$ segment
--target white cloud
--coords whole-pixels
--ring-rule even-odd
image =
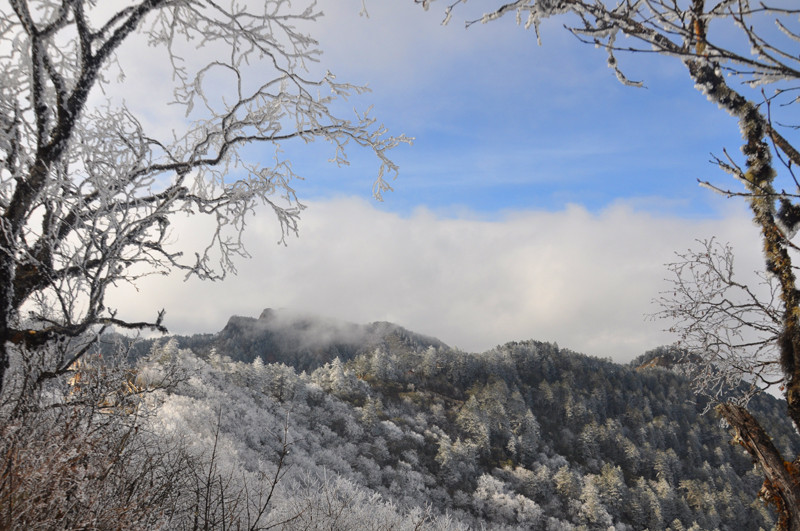
[[[279,233],[268,214],[254,219],[246,236],[253,258],[239,263],[239,275],[221,283],[181,282],[180,277],[155,277],[141,282],[139,294],[124,288],[112,299],[132,318],[148,317],[161,307],[167,308],[167,324],[176,333],[217,332],[232,314],[257,316],[264,307],[287,307],[355,322],[392,321],[466,350],[480,351],[506,341],[526,339],[546,340],[588,354],[626,360],[672,339],[661,332],[663,323],[645,321],[644,315],[655,310],[650,301],[664,288],[665,264],[674,258],[673,252],[693,246],[694,239],[714,236],[734,244],[741,269],[748,272],[759,265],[757,235],[744,209],[733,209],[716,220],[692,220],[652,216],[620,202],[595,215],[576,205],[559,212],[528,211],[509,214],[498,220],[484,220],[473,217],[445,218],[421,208],[407,218],[382,211],[361,199],[343,198],[311,204],[303,219],[300,238],[291,240],[288,247],[274,245]],[[201,237],[195,222],[178,224],[175,236],[183,246]]]
[[[218,332],[231,314],[256,315],[265,307],[290,307],[357,322],[389,320],[468,350],[482,350],[505,341],[530,338],[553,341],[581,352],[625,360],[671,339],[660,332],[661,324],[643,321],[660,289],[674,250],[690,247],[694,239],[715,235],[736,245],[744,271],[760,264],[755,233],[744,210],[728,211],[717,220],[698,221],[649,214],[628,202],[616,204],[595,215],[576,205],[558,212],[519,211],[496,220],[483,220],[467,211],[446,217],[421,208],[408,217],[385,212],[361,200],[345,198],[313,202],[304,215],[301,238],[280,248],[274,219],[266,214],[252,222],[246,237],[254,259],[239,264],[241,274],[222,283],[181,282],[180,276],[150,278],[140,284],[140,293],[124,287],[113,300],[130,319],[152,318],[159,307],[167,308],[167,324],[177,333]],[[377,100],[376,113],[396,133],[418,135],[416,155],[403,157],[398,191],[413,196],[409,202],[437,203],[424,195],[426,187],[446,188],[438,205],[458,205],[457,192],[471,196],[468,205],[486,206],[494,184],[552,180],[582,182],[558,192],[583,201],[614,188],[601,179],[608,157],[621,167],[634,168],[637,183],[679,159],[698,164],[669,140],[655,144],[664,161],[641,147],[653,142],[646,132],[656,126],[658,135],[674,129],[634,105],[640,93],[624,88],[624,104],[609,117],[585,110],[605,106],[604,92],[620,91],[600,52],[585,48],[557,24],[537,49],[533,35],[513,26],[511,20],[464,30],[459,19],[442,29],[438,13],[425,13],[411,2],[368,2],[371,19],[359,18],[360,0],[322,0],[319,4],[327,16],[309,27],[325,52],[319,67],[339,73],[343,82],[370,83],[376,92],[346,103],[361,108]],[[124,94],[135,109],[169,97],[165,64],[152,65],[149,50],[131,48],[120,54],[129,69]],[[164,134],[184,123],[179,108],[158,106],[142,119]],[[337,172],[335,190],[349,190],[348,181],[368,190],[374,167],[361,171],[357,156],[346,177]],[[301,189],[302,197],[329,196],[332,173],[311,166],[309,186],[320,186],[323,191]],[[177,225],[176,236],[182,246],[198,240],[203,232],[194,221]],[[700,146],[700,165],[718,142],[701,142],[692,131],[680,136]],[[661,64],[646,71],[649,81],[661,74]],[[308,166],[310,157],[306,151],[291,159]],[[709,123],[691,107],[686,117]],[[673,90],[655,82],[653,92]],[[502,106],[514,112],[492,116]],[[663,213],[664,199],[654,207]],[[724,128],[708,126],[703,133]]]

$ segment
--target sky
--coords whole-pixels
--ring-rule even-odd
[[[427,13],[410,0],[367,1],[368,17],[360,15],[361,0],[321,0],[318,5],[326,16],[308,28],[324,52],[319,67],[336,73],[337,79],[370,86],[371,92],[347,102],[358,109],[368,108],[392,133],[414,136],[414,146],[399,146],[390,156],[401,168],[393,190],[377,202],[371,195],[378,164],[370,152],[350,150],[351,165],[340,169],[324,161],[331,153],[319,144],[288,149],[295,171],[306,178],[294,186],[305,205],[298,238],[289,238],[286,246],[276,244],[280,236],[274,217],[263,211],[250,220],[245,240],[252,258],[237,262],[238,274],[219,283],[184,281],[180,275],[143,279],[136,288],[122,287],[108,299],[136,321],[166,308],[166,324],[174,334],[219,332],[232,314],[256,317],[264,307],[288,308],[354,322],[391,321],[467,351],[482,351],[508,341],[530,339],[557,342],[561,347],[622,362],[675,339],[663,331],[670,323],[646,318],[659,309],[651,302],[668,287],[666,264],[699,240],[714,236],[733,245],[742,275],[760,267],[758,236],[744,204],[698,187],[697,178],[727,184],[726,176],[710,163],[711,153],[737,152],[740,139],[735,121],[696,92],[679,61],[655,57],[619,57],[628,78],[645,81],[642,90],[621,85],[608,67],[603,51],[581,44],[556,21],[543,25],[541,48],[533,32],[517,27],[512,18],[465,29],[462,22],[476,11],[456,12],[449,26],[440,26],[445,3],[435,3]],[[174,230],[175,245],[191,247],[203,233],[196,221],[177,220]],[[144,82],[129,74],[131,97],[145,97]],[[141,61],[131,67],[150,76],[164,75]]]

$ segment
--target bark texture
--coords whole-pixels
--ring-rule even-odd
[[[779,516],[778,529],[800,531],[800,470],[796,463],[785,461],[757,420],[743,407],[730,404],[722,404],[717,407],[717,411],[730,425],[734,432],[734,442],[738,443],[753,457],[765,474],[765,482],[759,495],[766,501],[775,505]]]

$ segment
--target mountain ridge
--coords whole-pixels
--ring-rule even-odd
[[[366,324],[359,324],[306,312],[266,307],[257,317],[232,315],[222,329],[215,333],[203,333],[191,335],[168,335],[155,339],[126,340],[135,357],[144,356],[154,346],[174,338],[180,348],[187,348],[202,356],[207,356],[214,352],[219,355],[229,357],[234,361],[251,362],[258,356],[266,363],[284,363],[300,371],[311,371],[338,357],[343,361],[350,360],[363,351],[391,341],[398,341],[425,347],[450,348],[439,339],[411,331],[399,325],[385,321],[376,321]]]
[[[774,515],[755,497],[764,479],[707,408],[692,392],[689,380],[671,364],[678,359],[673,349],[660,347],[625,365],[559,348],[556,344],[532,340],[511,341],[480,353],[467,353],[385,321],[361,325],[267,308],[258,318],[233,316],[221,332],[151,344],[145,360],[176,360],[191,377],[162,398],[164,423],[198,446],[201,455],[213,455],[214,448],[202,444],[220,438],[219,447],[230,449],[231,477],[263,474],[277,466],[274,457],[291,440],[291,470],[276,501],[276,514],[290,509],[293,499],[329,498],[331,481],[338,485],[343,510],[359,529],[380,514],[401,523],[424,508],[430,512],[425,529],[596,529],[677,531],[767,529],[774,525]],[[766,394],[752,399],[750,409],[774,437],[774,444],[787,454],[798,454],[800,443],[785,414],[785,404]],[[346,506],[346,499],[363,499],[363,507]],[[312,511],[316,523],[327,518]]]

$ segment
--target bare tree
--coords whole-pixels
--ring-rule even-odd
[[[678,336],[676,344],[683,350],[682,365],[690,375],[697,392],[711,399],[710,406],[726,401],[744,406],[756,394],[783,383],[784,377],[778,354],[782,325],[778,287],[774,277],[762,271],[755,271],[752,278],[743,280],[735,273],[733,249],[712,239],[698,242],[701,247],[676,254],[678,260],[667,265],[670,285],[655,301],[662,309],[651,317],[667,320],[670,324],[668,331]]]
[[[518,0],[499,3],[467,22],[467,26],[516,14],[517,22],[538,32],[541,22],[551,17],[564,16],[569,30],[582,41],[605,49],[608,63],[622,83],[640,87],[641,82],[629,80],[620,67],[616,55],[621,52],[659,55],[681,61],[689,78],[709,100],[737,119],[742,136],[743,161],[726,152],[715,160],[719,167],[736,179],[738,188],[704,182],[700,183],[730,197],[742,197],[748,202],[760,231],[767,269],[776,287],[777,311],[766,314],[765,344],[776,343],[775,350],[763,350],[765,368],[779,366],[790,420],[800,430],[800,298],[792,259],[799,248],[791,241],[800,224],[800,186],[792,169],[800,162],[800,153],[788,137],[798,126],[790,122],[800,79],[798,8],[794,2],[765,3],[748,0],[624,0],[615,3],[602,0]],[[754,418],[741,405],[725,403],[716,408],[737,433],[737,438],[761,465],[767,478],[763,496],[778,507],[781,528],[800,530],[800,460],[789,463],[782,458]],[[710,306],[710,321],[703,321],[699,307],[678,317],[691,327],[687,334],[700,333],[712,348],[708,353],[722,369],[738,362],[735,355],[728,356],[713,348],[718,333],[729,334],[720,341],[743,346],[749,340],[737,337],[742,328],[724,328],[760,304],[744,290],[746,308]],[[724,288],[742,291],[743,287],[734,285],[724,263],[711,264]],[[445,9],[445,24],[450,20],[454,9],[466,1],[456,0]],[[754,380],[765,374],[755,364],[750,367]],[[433,0],[413,0],[427,8]],[[704,286],[714,288],[713,282]]]
[[[360,87],[338,82],[331,73],[314,78],[307,69],[320,55],[314,40],[298,28],[322,16],[313,4],[299,8],[287,0],[259,2],[218,2],[214,0],[130,0],[112,3],[89,0],[5,0],[0,5],[0,388],[8,386],[7,371],[46,347],[34,382],[64,373],[82,356],[99,325],[164,330],[162,310],[152,322],[131,322],[105,303],[108,289],[146,275],[178,270],[205,279],[218,279],[234,269],[232,259],[245,253],[241,237],[246,218],[260,203],[270,206],[284,235],[295,232],[302,207],[290,183],[295,177],[290,162],[281,157],[282,143],[323,140],[332,144],[334,162],[346,163],[345,146],[364,146],[376,155],[380,167],[373,189],[376,196],[390,188],[386,180],[398,171],[386,152],[408,138],[391,136],[367,114],[340,117],[331,110],[335,101],[363,91]],[[158,82],[173,84],[174,104],[186,109],[185,130],[158,137],[143,116],[122,103],[89,104],[102,98],[112,76],[123,71],[116,54],[125,46],[137,46],[145,53],[167,57],[172,71]],[[216,223],[206,245],[191,256],[183,256],[168,245],[169,223],[178,214],[210,216]],[[269,157],[247,160],[242,148],[258,142]],[[220,94],[222,85],[233,88]]]
[[[0,529],[102,528],[107,529],[162,529],[178,508],[185,505],[188,482],[195,464],[182,441],[163,437],[149,426],[159,401],[151,399],[161,390],[171,388],[185,377],[180,366],[170,357],[159,353],[160,359],[146,359],[134,367],[127,363],[113,364],[96,356],[86,356],[68,379],[51,380],[43,393],[16,410],[14,415],[4,415],[0,430]]]
[[[282,516],[273,522],[269,518],[277,486],[289,469],[287,462],[291,446],[288,413],[281,435],[277,437],[279,446],[274,463],[275,470],[271,473],[261,470],[248,479],[243,470],[232,468],[224,469],[221,464],[220,436],[222,409],[218,410],[212,445],[208,453],[190,458],[191,467],[182,478],[186,481],[183,508],[171,515],[170,527],[177,529],[205,530],[226,529],[246,529],[250,531],[266,530],[286,526],[301,516],[301,512]]]

